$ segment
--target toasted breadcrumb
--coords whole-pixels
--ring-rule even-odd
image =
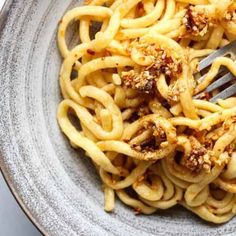
[[[149,74],[149,71],[145,71],[145,70],[140,73],[135,72],[134,70],[130,70],[129,72],[122,72],[122,78],[123,84],[125,87],[135,89],[141,92],[147,93],[148,94],[152,92],[155,87],[155,82],[154,77]]]
[[[235,152],[236,148],[236,143],[232,143],[226,147],[225,150],[229,155],[231,155]]]
[[[193,36],[204,36],[208,31],[210,27],[214,25],[214,20],[207,16],[207,14],[203,11],[205,10],[195,10],[197,9],[193,6],[189,6],[183,19],[183,24],[185,25],[187,34],[189,34]]]
[[[236,22],[236,3],[232,3],[228,8],[227,12],[224,14],[223,19],[223,20],[227,21],[231,21]]]
[[[175,84],[170,84],[169,87],[168,95],[167,100],[169,102],[178,102],[180,98],[180,95],[181,91],[179,87],[178,85],[177,87],[177,83],[173,83]]]
[[[150,114],[150,110],[148,106],[142,106],[140,107],[139,107],[137,112],[139,117],[143,117],[149,114]]]
[[[185,167],[194,172],[198,172],[202,170],[203,169],[208,170],[209,168],[209,159],[206,154],[207,152],[207,150],[203,147],[198,147],[200,148],[192,149],[192,150],[189,156],[185,159],[184,164]]]
[[[212,164],[210,159],[210,155],[207,149],[197,141],[196,143],[196,139],[193,136],[190,136],[189,138],[192,148],[192,149],[189,155],[188,156],[184,156],[182,164],[188,169],[193,172],[199,173],[201,170],[206,170],[204,171],[209,172]]]
[[[182,67],[181,60],[176,56],[174,56],[168,51],[158,47],[154,44],[149,45],[141,44],[136,47],[142,52],[144,56],[148,56],[151,57],[153,62],[148,66],[143,67],[141,71],[137,72],[133,70],[126,72],[122,72],[122,79],[124,87],[135,89],[142,92],[149,94],[154,92],[156,88],[156,82],[161,74],[165,75],[169,78],[177,78],[182,72]]]
[[[234,116],[232,117],[231,117],[225,120],[224,121],[222,125],[224,131],[223,132],[226,130],[229,130],[232,124],[236,122],[236,117]]]
[[[219,158],[220,159],[215,160],[215,164],[218,164],[216,165],[220,166],[224,165],[228,163],[230,159],[230,155],[226,152],[225,152],[221,154]]]

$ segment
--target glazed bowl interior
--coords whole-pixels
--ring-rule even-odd
[[[67,10],[81,4],[82,1],[75,1],[43,0],[39,1],[27,0],[14,1],[10,9],[5,27],[0,37],[0,56],[1,84],[0,89],[1,93],[0,100],[1,107],[0,128],[1,167],[17,197],[30,216],[44,233],[51,235],[213,235],[232,234],[235,230],[235,218],[225,225],[217,226],[204,222],[189,212],[180,207],[175,207],[166,211],[159,211],[155,214],[150,216],[141,215],[135,216],[134,212],[117,200],[115,211],[109,215],[103,209],[103,194],[99,178],[88,157],[84,156],[83,152],[72,148],[66,138],[61,132],[56,121],[57,106],[61,100],[58,78],[62,60],[57,49],[56,36],[58,23],[60,19]],[[76,36],[71,34],[68,40],[73,41]]]

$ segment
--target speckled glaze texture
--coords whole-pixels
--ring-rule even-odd
[[[103,195],[99,179],[89,159],[80,152],[73,150],[66,139],[60,131],[56,119],[57,106],[61,98],[58,82],[58,76],[61,60],[56,43],[56,34],[58,22],[67,9],[80,5],[81,1],[57,0],[18,0],[13,2],[7,20],[6,25],[0,35],[0,150],[1,166],[13,190],[22,204],[33,220],[44,233],[50,235],[103,235],[206,235],[236,235],[236,218],[226,224],[218,226],[206,223],[191,213],[179,207],[150,216],[135,216],[132,210],[118,202],[114,213],[110,214],[105,213],[103,209]]]

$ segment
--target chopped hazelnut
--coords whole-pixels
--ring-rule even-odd
[[[123,81],[124,86],[130,88],[146,93],[153,93],[156,86],[156,81],[161,74],[165,74],[168,78],[177,78],[182,73],[182,69],[181,60],[178,58],[173,56],[172,54],[154,44],[149,45],[143,44],[136,44],[137,50],[139,50],[146,56],[151,57],[153,62],[148,66],[142,68],[141,72],[135,72],[133,69],[127,72],[123,72],[121,77]]]
[[[210,19],[207,15],[202,9],[202,11],[196,10],[194,6],[190,6],[187,10],[185,15],[182,21],[186,28],[187,34],[189,34],[193,36],[204,36],[208,31],[209,27],[213,25],[213,19]]]
[[[202,170],[202,169],[206,169],[205,170],[210,168],[209,165],[210,164],[206,154],[207,152],[207,150],[203,147],[199,147],[197,148],[193,148],[190,154],[184,161],[184,163],[183,163],[186,168],[194,172],[198,172]]]

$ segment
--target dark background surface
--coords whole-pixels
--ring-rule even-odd
[[[2,175],[1,170],[0,173],[0,236],[40,236],[42,235],[38,230],[28,218],[23,211],[12,194],[5,180]]]

